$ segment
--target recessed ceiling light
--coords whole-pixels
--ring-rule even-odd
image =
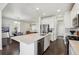
[[[60,12],[62,10],[58,9],[57,12]]]
[[[39,10],[39,8],[36,8],[36,10]]]

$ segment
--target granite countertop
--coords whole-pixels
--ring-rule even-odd
[[[79,41],[73,40],[69,40],[69,42],[76,55],[79,55]]]
[[[43,36],[38,33],[36,33],[32,34],[24,35],[12,37],[10,38],[19,42],[22,42],[28,44],[32,43],[36,41],[45,37],[49,35],[50,33],[47,34]]]

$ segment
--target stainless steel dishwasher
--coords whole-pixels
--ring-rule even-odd
[[[38,55],[42,55],[44,52],[44,38],[41,39],[37,41],[38,43],[37,42],[38,51],[37,49]]]

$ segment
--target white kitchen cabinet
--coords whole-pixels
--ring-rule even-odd
[[[71,14],[70,11],[66,11],[68,12],[65,12],[64,17],[64,22],[65,28],[71,28],[72,26]]]
[[[38,54],[36,53],[37,51],[33,50],[37,47],[33,47],[36,45],[34,43],[30,44],[29,45],[22,42],[20,42],[20,55],[34,55],[35,53]]]
[[[44,51],[49,47],[50,43],[50,38],[51,34],[50,34],[44,38]]]
[[[75,53],[71,45],[69,43],[69,55],[75,55]]]
[[[76,13],[79,14],[79,4],[75,4],[76,6]]]
[[[75,18],[78,13],[79,15],[79,4],[77,3],[75,4],[74,5],[71,11],[71,18],[73,24],[73,19]]]
[[[76,16],[77,12],[77,8],[76,4],[75,4],[72,9],[71,12],[71,19],[72,19]]]

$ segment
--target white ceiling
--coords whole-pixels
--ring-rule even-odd
[[[7,4],[8,3],[0,3],[0,10],[3,10],[4,8]]]
[[[43,13],[47,14],[45,16],[57,15],[62,14],[63,14],[67,11],[69,11],[72,5],[72,3],[9,3],[3,11],[3,15],[4,17],[8,17],[13,18],[19,20],[23,20],[30,21],[37,20],[39,16],[43,17]],[[58,13],[57,10],[60,9],[62,10]],[[36,8],[39,8],[39,10],[36,10]]]

